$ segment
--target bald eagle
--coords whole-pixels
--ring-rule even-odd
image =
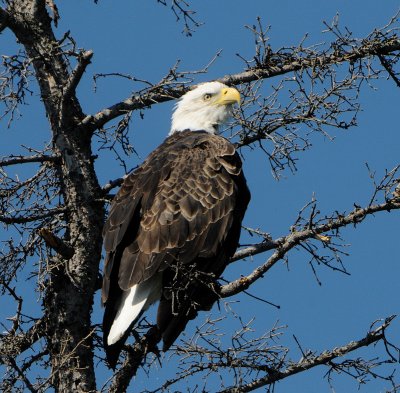
[[[104,244],[106,253],[102,293],[102,301],[105,306],[103,325],[104,343],[109,365],[114,368],[122,348],[130,332],[142,314],[152,304],[159,300],[157,315],[157,328],[163,340],[163,350],[167,350],[174,342],[190,320],[196,317],[198,310],[209,310],[218,298],[216,283],[238,246],[242,220],[250,198],[250,194],[243,174],[241,160],[233,145],[226,139],[218,135],[219,126],[227,120],[231,114],[233,104],[240,102],[240,95],[237,90],[218,82],[207,82],[186,93],[178,102],[173,113],[171,130],[167,139],[147,157],[143,164],[127,177],[112,203],[110,213],[103,230]]]

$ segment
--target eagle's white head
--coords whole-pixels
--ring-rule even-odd
[[[204,130],[213,134],[218,133],[219,125],[224,123],[230,116],[232,112],[232,106],[236,103],[240,103],[240,93],[234,88],[229,87],[219,82],[215,81],[201,84],[181,97],[177,103],[172,118],[172,123],[170,135],[176,132],[187,130],[195,131]]]

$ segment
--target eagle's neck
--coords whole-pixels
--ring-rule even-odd
[[[219,125],[205,119],[198,118],[191,116],[188,118],[183,117],[181,118],[174,117],[172,122],[171,129],[169,135],[171,135],[177,132],[180,132],[188,130],[191,131],[205,131],[212,134],[219,134]]]
[[[188,105],[181,105],[184,103],[179,103],[176,109],[172,116],[172,123],[169,135],[186,130],[195,131],[203,130],[212,134],[218,134],[220,125],[226,122],[231,114],[232,106],[230,105],[202,105],[198,104]]]

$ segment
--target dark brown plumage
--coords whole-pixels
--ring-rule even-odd
[[[106,308],[103,321],[104,343],[109,363],[114,368],[121,349],[132,327],[145,309],[160,298],[157,314],[157,326],[164,342],[164,350],[168,349],[184,329],[189,320],[195,318],[199,310],[209,310],[218,297],[214,281],[220,276],[237,247],[240,234],[241,224],[250,196],[242,170],[241,160],[233,145],[225,138],[203,131],[184,131],[175,133],[149,155],[142,165],[127,177],[112,204],[110,213],[103,232],[106,254],[102,295],[102,301]],[[137,316],[127,322],[129,326],[122,329],[121,335],[109,334],[114,322],[125,305],[122,299],[132,288],[139,288],[144,294]],[[107,340],[108,335],[116,338]]]

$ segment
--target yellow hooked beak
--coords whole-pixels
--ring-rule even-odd
[[[221,105],[227,105],[236,103],[240,104],[240,94],[238,90],[234,88],[230,87],[228,87],[222,89],[215,103]]]

